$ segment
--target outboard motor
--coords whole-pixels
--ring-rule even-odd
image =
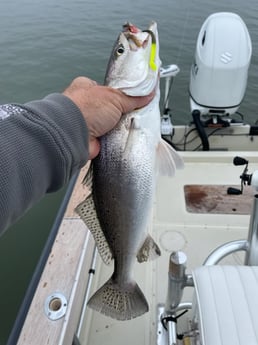
[[[244,22],[237,14],[224,12],[226,13],[216,13],[209,16],[203,24],[198,36],[195,55],[195,59],[191,69],[190,82],[190,100],[191,112],[199,115],[203,125],[210,125],[214,126],[220,122],[222,126],[229,126],[231,121],[229,116],[235,113],[238,109],[243,99],[245,93],[252,50],[252,45],[248,30]]]

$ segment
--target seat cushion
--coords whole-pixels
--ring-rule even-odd
[[[258,267],[242,266],[232,266],[216,265],[214,266],[203,266],[198,268],[193,271],[193,276],[196,294],[198,314],[198,320],[202,345],[258,345]]]

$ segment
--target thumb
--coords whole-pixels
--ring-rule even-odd
[[[121,101],[122,109],[122,113],[125,113],[133,111],[135,109],[141,108],[145,106],[154,98],[155,94],[155,90],[148,95],[146,96],[128,96],[125,94],[121,92],[121,97],[122,95]]]

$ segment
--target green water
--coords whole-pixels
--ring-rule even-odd
[[[19,307],[25,293],[38,259],[51,228],[55,218],[58,207],[62,199],[64,193],[63,191],[47,197],[37,205],[24,217],[16,224],[9,229],[1,238],[0,243],[0,275],[1,279],[0,290],[0,345],[5,344]]]
[[[258,4],[256,0],[241,1],[237,0],[233,1],[175,0],[133,0],[124,2],[116,0],[109,1],[77,0],[70,1],[66,0],[1,0],[0,5],[0,103],[12,102],[21,103],[34,99],[42,98],[49,93],[63,90],[73,77],[80,75],[86,75],[102,83],[108,58],[114,41],[123,23],[129,20],[141,27],[146,27],[152,18],[158,22],[161,48],[161,57],[164,64],[177,63],[181,70],[175,81],[171,107],[173,111],[174,123],[186,123],[190,120],[189,111],[188,90],[189,72],[194,53],[197,34],[203,22],[210,13],[220,11],[230,11],[238,13],[247,24],[253,44],[253,55],[247,91],[241,110],[247,121],[254,123],[258,117],[256,113],[257,104],[258,54]],[[0,238],[0,275],[1,279],[0,290],[0,345],[5,344],[23,296],[53,222],[64,191],[46,197],[42,202],[34,207],[27,215]]]

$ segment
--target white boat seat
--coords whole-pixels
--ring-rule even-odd
[[[215,265],[213,266],[203,266],[198,268],[193,271],[193,276],[196,294],[197,311],[201,342],[202,345],[258,345],[258,267],[242,266],[231,266]]]

